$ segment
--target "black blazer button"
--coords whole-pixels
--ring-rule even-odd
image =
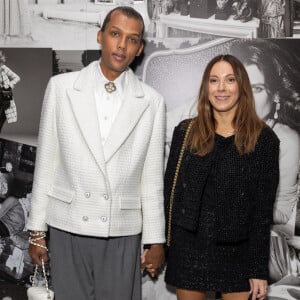
[[[182,184],[183,188],[186,188],[187,184],[185,183]]]

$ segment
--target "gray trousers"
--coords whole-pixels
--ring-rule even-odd
[[[50,228],[50,256],[51,276],[56,300],[141,300],[141,281],[140,258],[140,249],[141,235],[111,238],[104,238],[90,237],[77,235],[52,228]]]

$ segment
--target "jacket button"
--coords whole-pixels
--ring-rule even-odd
[[[184,216],[185,213],[185,209],[183,208],[182,210],[181,208],[181,212]]]
[[[186,188],[187,184],[185,183],[183,183],[182,187],[183,185],[183,188]]]
[[[185,159],[186,161],[190,160],[190,155],[186,155]]]
[[[242,198],[245,194],[244,192],[241,192],[241,193]]]
[[[107,217],[105,216],[101,216],[101,220],[102,222],[106,222],[107,221]]]
[[[109,199],[109,196],[106,194],[104,194],[103,197],[106,201],[107,200]]]
[[[84,194],[86,198],[90,198],[90,194],[91,196],[90,192],[85,192]]]
[[[87,220],[88,222],[88,216],[84,216],[83,215],[82,220],[86,222]]]

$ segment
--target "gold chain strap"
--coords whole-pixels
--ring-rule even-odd
[[[193,123],[193,120],[191,120],[186,131],[184,139],[182,145],[179,155],[177,165],[175,171],[172,187],[170,196],[169,213],[168,217],[167,234],[167,246],[170,247],[171,237],[171,229],[172,213],[174,198],[176,186],[177,181],[181,164],[183,157],[184,152],[187,144],[187,140]]]

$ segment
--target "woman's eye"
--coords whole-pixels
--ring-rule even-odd
[[[263,91],[264,89],[264,87],[259,85],[252,85],[252,89],[253,93],[259,93]]]
[[[218,83],[218,80],[214,78],[210,78],[209,81],[209,83],[214,84]]]
[[[236,81],[235,77],[231,77],[227,79],[227,82],[230,83],[234,83]]]

